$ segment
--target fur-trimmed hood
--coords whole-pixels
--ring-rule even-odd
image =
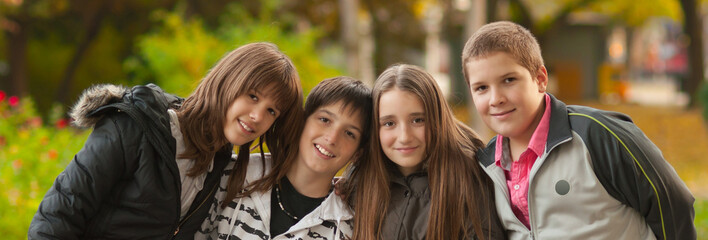
[[[89,89],[84,90],[76,104],[72,107],[69,114],[72,119],[75,126],[83,128],[88,128],[92,127],[100,120],[102,116],[96,115],[89,116],[89,114],[93,112],[99,108],[108,104],[120,101],[126,93],[130,92],[129,88],[122,86],[110,84],[100,84],[87,88]]]

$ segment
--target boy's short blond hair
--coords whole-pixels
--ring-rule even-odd
[[[469,85],[469,75],[466,71],[466,64],[470,61],[480,57],[485,57],[495,52],[504,52],[510,55],[517,60],[520,65],[528,69],[532,76],[536,74],[540,67],[544,65],[539,44],[534,36],[525,28],[515,23],[507,21],[500,21],[487,24],[483,26],[474,33],[465,44],[462,55],[462,60],[463,74],[468,85]]]

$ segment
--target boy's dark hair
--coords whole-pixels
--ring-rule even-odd
[[[319,108],[342,101],[342,108],[349,109],[350,113],[359,112],[362,119],[362,133],[360,146],[364,146],[369,137],[372,111],[372,90],[362,82],[353,78],[345,76],[341,76],[323,80],[318,85],[314,87],[306,98],[305,109],[305,118],[307,118]]]
[[[477,58],[484,57],[496,52],[503,52],[512,56],[519,64],[527,69],[533,76],[544,64],[540,47],[535,37],[525,28],[515,23],[507,21],[500,21],[487,24],[483,26],[474,33],[465,44],[462,54],[462,60],[463,74],[468,85],[469,85],[469,77],[465,67],[468,62]]]

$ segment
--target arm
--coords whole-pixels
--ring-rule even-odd
[[[621,202],[638,211],[645,220],[658,239],[696,239],[696,231],[693,222],[695,214],[693,207],[694,199],[690,192],[671,165],[664,159],[660,151],[629,118],[623,115],[608,113],[604,115],[594,117],[585,134],[580,134],[587,136],[585,140],[591,155],[596,175],[608,193]]]
[[[105,117],[97,123],[81,151],[75,155],[74,159],[56,179],[53,185],[45,195],[30,225],[28,239],[76,239],[85,234],[86,228],[90,223],[92,217],[100,210],[102,202],[122,175],[125,168],[124,152],[119,129],[113,118]]]

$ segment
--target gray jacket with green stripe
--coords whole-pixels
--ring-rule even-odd
[[[550,129],[544,154],[537,159],[530,172],[528,200],[530,229],[523,225],[512,212],[504,171],[493,162],[497,139],[492,139],[486,148],[479,151],[477,155],[481,165],[494,182],[497,212],[510,239],[696,239],[694,220],[693,197],[674,169],[663,157],[661,152],[626,115],[579,106],[568,106],[551,96],[551,112]]]

